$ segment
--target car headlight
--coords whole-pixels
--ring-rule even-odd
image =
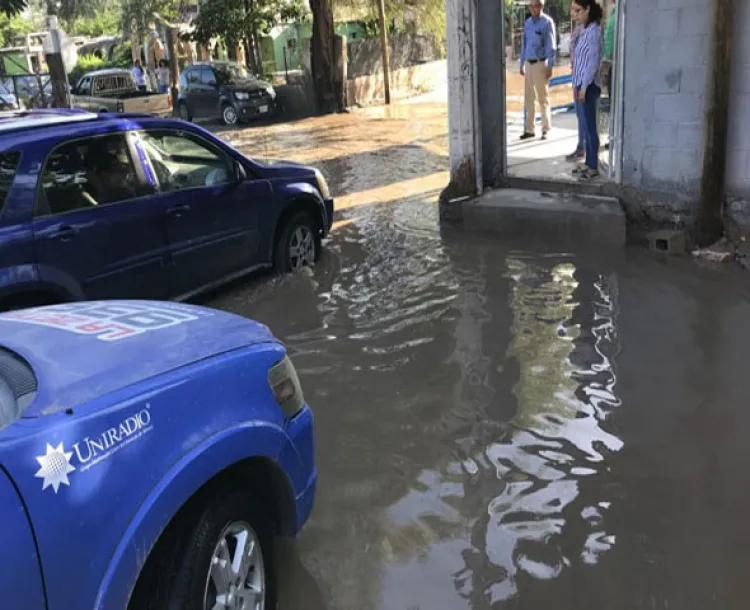
[[[271,368],[268,374],[268,383],[279,405],[287,418],[290,419],[299,413],[304,407],[304,399],[302,390],[296,370],[288,356],[285,356],[283,359]]]
[[[234,93],[235,98],[238,100],[245,100],[249,99],[249,94],[246,92],[242,92],[238,91]]]
[[[273,87],[271,86],[270,86],[266,88],[266,93],[273,99],[275,99],[276,95],[276,93]]]
[[[316,169],[315,172],[315,176],[318,184],[318,188],[323,198],[330,198],[330,192],[329,187],[325,178],[321,172]]]

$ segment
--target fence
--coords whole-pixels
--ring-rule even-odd
[[[9,75],[3,83],[8,92],[16,96],[19,104],[26,108],[46,108],[51,106],[53,101],[51,80],[49,74],[36,73],[38,74],[25,73],[27,74]]]

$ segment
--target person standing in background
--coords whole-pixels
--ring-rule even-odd
[[[147,91],[146,76],[145,72],[142,67],[140,60],[136,59],[133,63],[133,66],[131,71],[136,82],[137,88],[141,91]]]
[[[544,0],[531,0],[529,6],[531,15],[524,24],[522,47],[520,62],[520,74],[525,77],[525,109],[526,117],[524,131],[520,140],[535,138],[535,102],[538,98],[543,118],[542,139],[546,139],[547,135],[551,128],[551,112],[549,96],[549,81],[552,75],[556,53],[556,35],[554,21],[543,12]]]
[[[168,93],[170,88],[170,80],[171,80],[169,67],[167,61],[164,59],[159,59],[159,65],[157,71],[158,89],[160,93]]]
[[[576,161],[582,159],[585,154],[584,119],[582,115],[583,106],[579,99],[573,85],[573,91],[574,105],[576,114],[578,133],[578,140],[576,148],[572,153],[566,156],[566,161]],[[570,51],[571,73],[575,68],[575,49],[578,38],[583,28],[575,23],[570,38]]]
[[[582,116],[584,120],[585,166],[573,170],[581,179],[588,180],[598,177],[598,157],[600,144],[598,130],[598,104],[601,93],[600,70],[602,51],[600,22],[602,18],[602,7],[594,0],[572,0],[571,13],[576,22],[583,27],[577,41],[573,75],[573,84],[579,100],[583,105]]]

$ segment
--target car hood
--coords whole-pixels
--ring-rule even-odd
[[[315,168],[303,165],[289,161],[269,159],[262,162],[263,172],[266,178],[287,177],[308,177],[315,174]]]
[[[273,86],[269,83],[262,81],[249,79],[247,80],[240,80],[225,84],[225,86],[230,89],[239,92],[252,92],[266,89]]]
[[[24,417],[36,417],[81,404],[103,395],[216,355],[251,345],[276,341],[267,327],[235,315],[200,307],[182,304],[133,300],[86,302],[21,310],[0,314],[0,344],[24,357],[32,367],[38,379],[38,393],[32,405],[24,412]]]

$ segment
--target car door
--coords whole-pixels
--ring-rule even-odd
[[[191,67],[181,77],[181,82],[184,83],[184,100],[188,107],[189,115],[194,118],[201,117],[198,111],[199,107],[199,99],[201,94],[200,85],[200,67]]]
[[[46,159],[38,187],[33,226],[37,262],[42,280],[68,286],[73,294],[83,293],[84,298],[163,298],[169,296],[169,254],[163,222],[163,202],[147,197],[155,189],[147,184],[143,167],[135,164],[131,141],[133,136],[125,133],[116,133],[67,141],[53,149]]]
[[[268,203],[271,193],[270,184],[265,180],[254,180],[251,176],[237,177],[239,162],[217,144],[192,131],[171,129],[138,131],[139,145],[153,172],[160,191],[155,197],[165,209],[165,219],[168,242],[174,267],[173,278],[177,294],[184,295],[218,282],[232,274],[245,271],[259,262],[259,213],[262,206]]]
[[[33,533],[25,509],[14,482],[11,481],[0,465],[0,518],[3,524],[3,541],[0,545],[0,596],[3,608],[22,608],[30,610],[44,610],[46,606],[45,594],[40,571],[40,565]]]
[[[205,117],[209,117],[213,118],[219,116],[219,89],[217,83],[216,75],[213,69],[209,66],[201,66],[201,115]]]

